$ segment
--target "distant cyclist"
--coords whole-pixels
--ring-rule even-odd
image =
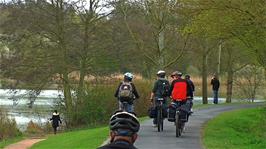
[[[119,85],[115,93],[115,97],[117,97],[119,102],[119,109],[122,110],[124,109],[125,111],[130,112],[134,112],[134,105],[133,107],[134,100],[139,98],[139,96],[134,84],[132,83],[133,75],[133,74],[128,72],[124,74],[124,79]]]
[[[170,86],[169,81],[166,79],[165,78],[166,74],[165,71],[161,70],[157,72],[157,79],[154,84],[151,94],[150,100],[153,105],[156,106],[159,104],[158,98],[162,98],[164,99],[163,102],[163,107],[166,108],[167,106],[167,100],[166,102],[168,95],[169,97]],[[153,126],[156,126],[157,124],[157,118],[154,118],[153,122]]]
[[[122,112],[120,111],[116,113],[110,118],[110,124],[109,122],[110,128],[110,144],[108,144],[97,149],[136,149],[135,145],[134,147],[134,142],[135,142],[138,136],[137,133],[139,130],[140,126],[139,122],[137,118],[134,114],[126,112]]]
[[[178,71],[176,71],[172,73],[171,76],[173,80],[171,84],[170,89],[172,101],[176,103],[179,106],[186,104],[187,99],[193,97],[193,92],[190,85],[187,80],[183,79],[182,78],[182,73]]]
[[[193,92],[189,95],[191,96],[188,100],[190,103],[189,102],[190,106],[190,112],[192,112],[193,100],[195,89],[195,88],[193,81],[189,78],[191,78],[190,75],[186,74],[185,77],[185,78],[190,86],[192,91]]]

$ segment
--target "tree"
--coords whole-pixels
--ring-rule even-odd
[[[132,38],[138,49],[142,52],[145,57],[147,62],[156,69],[164,69],[169,67],[175,63],[176,61],[180,59],[187,45],[188,35],[183,35],[180,29],[181,25],[176,23],[180,18],[175,14],[174,9],[178,5],[173,1],[160,1],[162,0],[154,1],[150,1],[146,0],[148,1],[139,2],[119,1],[115,4],[115,8],[122,13],[125,24]],[[146,42],[142,37],[141,33],[133,30],[129,23],[130,17],[130,7],[137,7],[145,18],[145,24],[151,28],[147,31],[150,31],[152,42]]]

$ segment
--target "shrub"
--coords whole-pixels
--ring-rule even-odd
[[[114,95],[120,81],[120,80],[115,79],[117,80],[106,80],[105,79],[104,84],[96,82],[93,85],[87,86],[86,90],[86,94],[81,102],[80,100],[79,103],[74,111],[72,111],[70,116],[76,121],[70,125],[74,126],[77,126],[90,125],[94,126],[100,124],[106,124],[108,121],[111,115],[114,111],[118,109],[118,102]],[[146,80],[141,79],[143,80],[134,80],[134,83],[138,92],[140,96],[140,99],[136,100],[135,104],[135,112],[136,112],[138,116],[146,116],[147,114],[148,107],[150,103],[149,98],[153,82]]]
[[[0,141],[3,140],[10,138],[15,138],[13,137],[21,136],[22,134],[17,127],[16,121],[13,119],[9,119],[7,115],[6,111],[5,111],[0,108]]]
[[[33,136],[38,135],[43,135],[44,130],[43,129],[42,127],[32,121],[30,121],[27,126],[26,133],[31,136],[31,135],[35,135]]]

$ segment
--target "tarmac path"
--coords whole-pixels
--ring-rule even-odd
[[[140,149],[202,149],[204,148],[201,142],[201,135],[202,129],[205,123],[219,114],[223,112],[237,109],[250,108],[259,107],[257,106],[265,105],[265,103],[255,103],[257,104],[233,105],[227,105],[223,106],[221,105],[215,106],[215,105],[210,107],[199,110],[194,111],[193,115],[189,117],[189,122],[186,124],[184,133],[182,133],[181,137],[177,138],[175,136],[175,126],[173,122],[168,122],[166,118],[164,121],[164,132],[157,132],[157,128],[152,127],[152,119],[146,121],[141,124],[141,128],[139,132],[139,137],[136,142],[135,146]]]

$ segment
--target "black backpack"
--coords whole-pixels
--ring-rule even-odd
[[[169,96],[170,89],[170,85],[168,81],[166,80],[160,80],[160,86],[161,84],[160,93],[162,96],[162,97],[166,97]]]

